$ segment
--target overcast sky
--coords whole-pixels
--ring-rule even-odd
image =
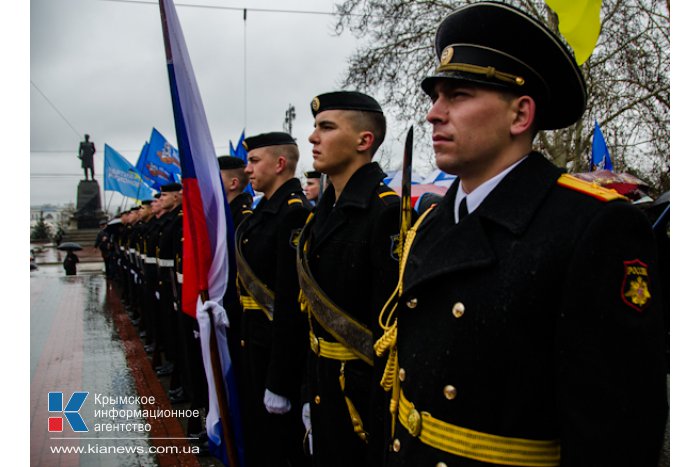
[[[134,163],[152,128],[157,128],[173,145],[177,145],[174,128],[158,3],[99,0],[32,0],[30,10],[31,28],[30,85],[30,204],[75,202],[77,185],[82,176],[77,149],[86,132],[96,144],[95,168],[102,186],[104,143],[108,144]],[[292,133],[297,139],[302,156],[298,173],[312,168],[311,147],[307,139],[314,125],[308,104],[316,94],[339,89],[346,61],[358,44],[358,39],[347,32],[340,36],[334,34],[335,16],[323,14],[249,11],[245,23],[242,11],[209,7],[214,6],[323,12],[333,12],[333,2],[328,0],[226,0],[190,0],[176,4],[217,153],[228,154],[228,140],[236,142],[244,126],[248,135],[282,129],[286,109],[291,104],[297,109]],[[401,152],[398,135],[390,128],[385,150]],[[111,200],[110,211],[114,210],[118,196]],[[106,199],[109,204],[111,192],[107,192]]]

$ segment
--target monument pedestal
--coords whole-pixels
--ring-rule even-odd
[[[99,227],[99,221],[105,218],[105,214],[101,208],[101,198],[99,185],[97,181],[93,180],[80,180],[77,190],[77,196],[76,211],[71,220],[71,227],[79,229],[94,229]]]

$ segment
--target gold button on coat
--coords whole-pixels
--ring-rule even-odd
[[[245,347],[245,340],[242,339],[240,342],[240,346],[243,347]]]
[[[455,318],[459,318],[463,316],[465,309],[465,305],[461,302],[457,302],[453,305],[452,310],[452,314],[453,314]]]
[[[455,398],[457,394],[457,390],[454,386],[450,385],[446,385],[443,390],[446,399],[451,400],[455,399]]]
[[[398,376],[400,381],[403,382],[405,381],[406,373],[404,369],[400,367]]]
[[[438,462],[436,465],[436,467],[448,467],[446,463],[442,462]]]
[[[401,447],[401,444],[399,439],[397,438],[398,439],[394,439],[392,446],[393,451],[395,452],[399,452]]]
[[[412,298],[406,302],[406,306],[411,309],[413,309],[417,307],[417,298]]]
[[[321,400],[320,396],[318,395],[316,397],[315,395],[314,401],[316,405],[320,404]]]

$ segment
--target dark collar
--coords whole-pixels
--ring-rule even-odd
[[[277,213],[284,204],[286,204],[287,200],[292,193],[302,193],[303,191],[299,179],[295,178],[291,178],[282,185],[275,191],[270,199],[263,197],[258,204],[255,210],[257,212]]]
[[[233,199],[229,204],[232,209],[236,210],[242,206],[246,205],[249,207],[252,205],[253,199],[250,194],[246,192],[242,192]]]
[[[515,234],[523,233],[541,203],[563,172],[563,170],[555,166],[541,154],[533,151],[518,167],[514,168],[490,194],[476,210],[482,218],[486,218],[505,227]]]
[[[528,158],[512,170],[493,190],[476,209],[458,224],[454,224],[454,200],[458,188],[459,178],[454,182],[439,205],[425,220],[418,230],[416,241],[422,247],[420,252],[409,257],[409,265],[405,277],[404,290],[408,291],[418,284],[458,269],[484,267],[496,261],[486,223],[495,223],[510,231],[516,237],[525,232],[528,225],[549,192],[556,183],[561,171],[538,153],[532,152]]]
[[[324,195],[321,201],[322,204],[333,203],[339,208],[353,207],[366,208],[370,203],[376,187],[387,176],[376,162],[371,162],[359,168],[351,177],[340,196],[340,198],[335,204],[335,192],[331,183],[324,191]]]
[[[516,167],[497,185],[472,214],[489,220],[506,228],[514,234],[518,234],[523,232],[543,199],[559,177],[563,171],[551,163],[540,152],[531,152],[525,160]],[[452,184],[441,202],[436,209],[435,217],[442,215],[451,216],[454,220],[454,202],[460,181],[458,177]]]

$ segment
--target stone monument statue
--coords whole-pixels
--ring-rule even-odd
[[[93,229],[98,227],[99,220],[104,216],[101,206],[101,197],[99,185],[94,176],[94,155],[96,151],[94,143],[89,140],[89,135],[85,133],[85,140],[80,142],[78,158],[81,160],[81,165],[84,171],[85,178],[78,183],[77,194],[76,211],[71,220],[69,228],[74,229]],[[88,177],[88,169],[90,172],[90,177]]]
[[[79,149],[79,153],[78,158],[81,159],[81,165],[84,171],[86,182],[88,179],[88,168],[91,175],[91,179],[94,180],[94,164],[93,157],[96,151],[95,147],[93,142],[89,141],[89,135],[85,133],[85,140],[80,143]]]

